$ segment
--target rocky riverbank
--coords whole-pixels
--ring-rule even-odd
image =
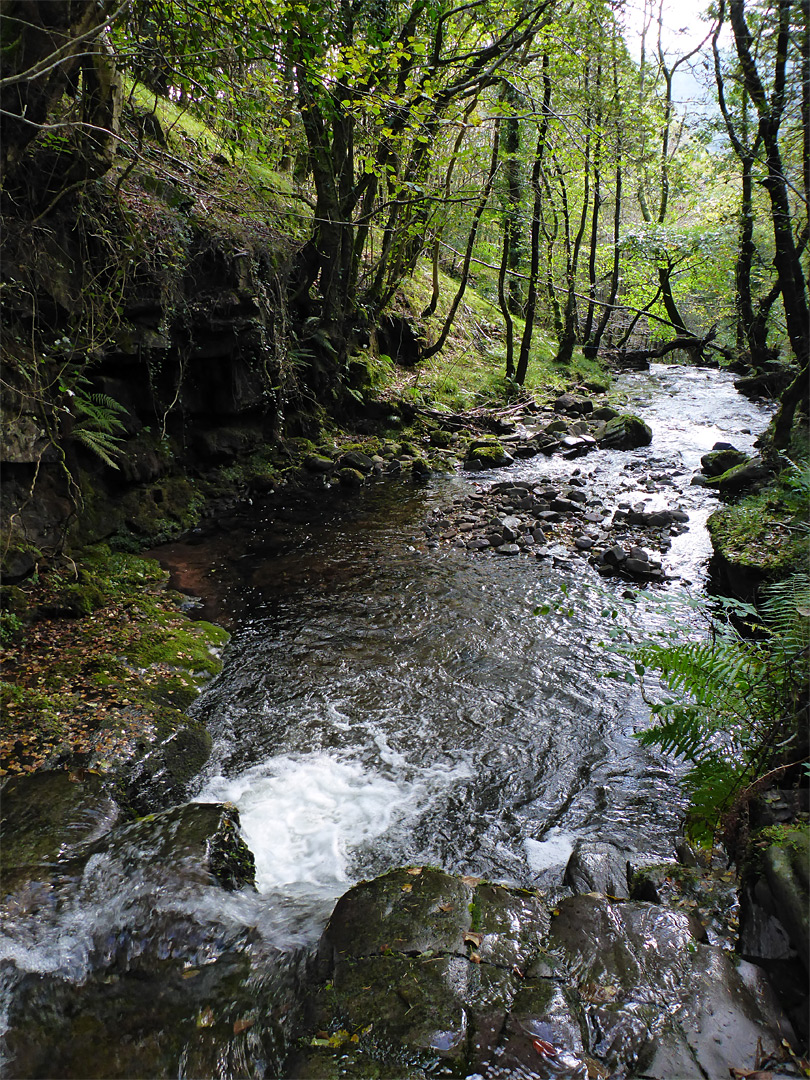
[[[318,949],[318,981],[306,1000],[305,1024],[287,1075],[298,1077],[423,1077],[427,1075],[544,1078],[631,1077],[670,1078],[746,1076],[761,1068],[770,1075],[799,1076],[792,1029],[758,969],[707,943],[705,929],[693,915],[656,904],[587,892],[554,902],[536,894],[449,875],[428,867],[409,867],[355,886],[336,906]]]
[[[57,1064],[58,1075],[171,1075],[182,1060],[195,1075],[213,1075],[224,1061],[229,1075],[468,1076],[723,1076],[757,1068],[786,1076],[803,1075],[792,1055],[790,1025],[747,960],[739,964],[726,946],[738,940],[732,882],[725,872],[670,864],[651,868],[625,851],[575,850],[560,888],[546,895],[456,877],[428,867],[406,867],[354,888],[338,905],[320,947],[317,967],[299,980],[237,920],[230,902],[252,904],[251,857],[236,836],[237,817],[224,805],[172,807],[207,754],[206,734],[182,710],[216,669],[224,635],[186,619],[156,564],[107,552],[94,563],[26,584],[12,636],[11,664],[20,696],[10,718],[27,740],[31,716],[54,722],[56,740],[41,750],[16,736],[9,757],[17,771],[57,770],[6,782],[3,828],[22,842],[4,848],[7,922],[36,928],[35,940],[19,939],[27,953],[62,957],[52,972],[23,975],[11,1010],[9,1043],[18,1075],[38,1075]],[[301,445],[274,487],[280,508],[289,493],[316,501],[328,487],[351,494],[388,477],[421,483],[431,470],[466,462],[475,487],[425,521],[424,548],[458,546],[475,557],[508,556],[547,561],[578,551],[604,574],[617,572],[630,581],[665,580],[654,564],[687,522],[676,498],[665,512],[604,495],[579,461],[599,440],[574,426],[609,422],[564,412],[557,402],[494,417],[495,435],[430,420],[417,436]],[[775,919],[779,908],[801,911],[807,807],[764,792],[763,850],[743,889],[741,949],[783,976],[787,965],[802,965],[802,919]],[[475,456],[496,444],[515,461],[536,453],[577,461],[564,483],[530,484],[517,480],[484,481],[485,466],[502,464],[499,454]],[[147,723],[159,704],[175,725],[158,730]],[[795,1019],[803,1002],[785,1003]]]

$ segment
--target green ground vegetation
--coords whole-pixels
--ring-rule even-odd
[[[8,628],[3,659],[2,716],[0,723],[0,775],[69,766],[109,772],[150,749],[156,741],[187,724],[184,711],[219,668],[221,652],[229,638],[226,630],[203,621],[190,621],[178,608],[183,598],[167,588],[167,576],[155,561],[101,547],[85,551],[79,564],[66,562],[60,572],[51,572],[19,586],[3,589],[4,622]]]

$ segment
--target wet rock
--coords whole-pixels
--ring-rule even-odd
[[[627,555],[623,548],[618,545],[613,545],[604,551],[602,558],[605,563],[610,566],[619,566],[626,561]]]
[[[129,766],[121,782],[121,788],[132,811],[144,815],[187,798],[190,784],[209,759],[213,740],[206,726],[177,710],[161,710],[157,739],[139,759]]]
[[[567,459],[573,459],[584,455],[597,448],[597,443],[595,439],[587,435],[569,435],[563,437],[560,441],[560,445],[563,455]]]
[[[724,493],[739,491],[766,478],[771,472],[770,468],[761,457],[757,456],[745,461],[741,464],[733,467],[721,475],[709,478],[705,482],[705,486],[716,489]]]
[[[810,896],[808,892],[808,868],[810,864],[810,836],[798,833],[791,845],[772,844],[763,852],[762,859],[767,881],[774,899],[779,919],[785,927],[791,942],[805,965],[806,970],[810,973],[810,934],[808,924],[810,908]]]
[[[415,478],[427,478],[433,474],[433,470],[429,464],[422,458],[415,458],[411,466],[411,472]]]
[[[507,542],[497,546],[496,550],[498,554],[505,555],[515,555],[520,554],[521,548],[515,543]]]
[[[164,960],[157,973],[135,959],[127,969],[90,977],[80,985],[53,975],[32,974],[24,977],[9,1015],[5,1049],[15,1076],[104,1077],[113,1080],[135,1077],[249,1075],[280,1075],[283,1034],[275,1015],[284,992],[266,986],[267,979],[253,971],[245,954],[225,954],[194,969],[183,965],[181,960]]]
[[[598,437],[598,443],[602,447],[620,450],[629,450],[648,445],[652,442],[652,432],[648,425],[639,418],[631,414],[622,414],[608,420],[602,432]]]
[[[620,898],[628,898],[627,870],[628,852],[609,843],[583,841],[579,840],[576,844],[567,864],[563,881],[577,894],[597,892]]]
[[[675,522],[684,522],[689,520],[688,515],[684,511],[665,509],[666,510],[647,511],[634,507],[625,512],[625,518],[628,524],[640,525],[644,527],[663,528]]]
[[[341,467],[338,472],[339,483],[343,487],[349,489],[355,489],[361,487],[365,481],[364,473],[354,468],[345,467]]]
[[[538,895],[414,866],[356,886],[338,902],[319,946],[317,982],[311,990],[298,1042],[283,1074],[292,1077],[421,1077],[431,1075],[546,1078],[604,1076],[727,1078],[730,1067],[753,1068],[760,1040],[765,1053],[776,1050],[789,1026],[750,964],[737,971],[723,953],[695,941],[696,922],[689,915],[638,902],[615,903],[593,892],[561,901],[552,914]],[[604,850],[602,868],[618,855]],[[582,845],[583,873],[588,846]]]
[[[494,440],[477,440],[470,444],[464,465],[465,469],[470,469],[473,462],[477,462],[479,468],[491,468],[502,467],[513,463],[514,458],[506,452],[501,444]]]
[[[340,457],[339,462],[341,470],[346,469],[355,470],[363,474],[367,474],[372,472],[374,464],[371,457],[359,451],[352,450],[345,453]]]
[[[581,512],[581,506],[570,499],[562,497],[558,497],[552,500],[551,505],[552,510],[561,513],[568,513]]]
[[[102,777],[89,773],[71,774],[64,770],[7,779],[2,789],[2,844],[0,848],[0,878],[3,894],[9,892],[22,881],[47,879],[59,864],[67,864],[87,853],[92,845],[112,829],[120,815],[119,807],[109,793]]]
[[[701,470],[707,477],[716,477],[726,472],[733,467],[743,464],[749,460],[749,456],[744,452],[727,445],[721,448],[715,446],[713,450],[701,457]]]
[[[651,565],[648,561],[629,557],[622,563],[622,570],[631,575],[642,580],[654,580],[663,578],[663,574],[661,570]]]
[[[334,467],[334,462],[330,458],[314,454],[310,454],[305,457],[303,464],[305,469],[316,474],[325,474],[331,472]]]

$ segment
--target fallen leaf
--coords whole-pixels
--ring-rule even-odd
[[[475,946],[476,948],[479,947],[483,939],[484,935],[483,933],[473,932],[465,932],[463,939],[464,943],[469,943]]]
[[[412,867],[406,869],[406,873],[410,875],[416,876],[421,875],[423,867]]]
[[[410,893],[414,887],[410,884],[406,884],[401,887],[401,891],[403,892]]]
[[[537,1038],[533,1040],[533,1047],[541,1056],[553,1058],[558,1057],[558,1051],[552,1044],[542,1039]]]
[[[234,1034],[237,1035],[253,1026],[255,1020],[251,1019],[242,1019],[234,1021],[233,1028]]]
[[[479,877],[469,876],[462,876],[461,880],[465,884],[472,887],[476,887],[483,879]]]
[[[452,912],[456,907],[451,903],[447,902],[439,905],[439,910],[443,912]]]

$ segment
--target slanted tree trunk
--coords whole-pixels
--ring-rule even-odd
[[[772,84],[770,94],[766,91],[758,63],[752,51],[752,38],[745,16],[743,0],[731,0],[729,9],[732,29],[745,88],[758,114],[758,134],[765,151],[767,174],[763,183],[770,198],[775,250],[774,262],[780,286],[788,336],[800,369],[806,371],[810,349],[810,320],[805,279],[793,232],[787,186],[779,141],[779,131],[786,104],[785,84],[792,9],[791,0],[777,0],[778,30],[775,47]],[[807,34],[808,4],[798,5],[805,22],[804,33]],[[785,438],[784,423],[779,430],[780,440]]]

